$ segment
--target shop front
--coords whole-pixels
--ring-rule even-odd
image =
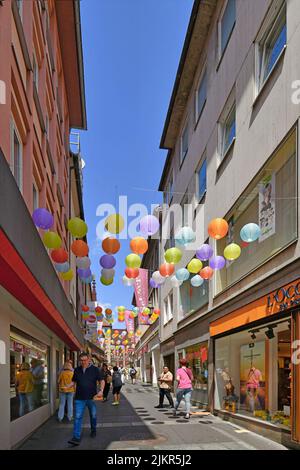
[[[188,365],[192,371],[194,379],[193,384],[192,402],[202,406],[207,406],[208,402],[208,341],[199,343],[185,348],[185,357],[188,361]]]
[[[221,415],[230,414],[243,420],[249,420],[253,425],[261,423],[264,429],[273,433],[273,437],[279,439],[286,438],[299,443],[300,439],[299,410],[300,396],[299,392],[300,334],[300,281],[297,280],[261,298],[256,301],[213,322],[210,326],[210,334],[214,341],[214,411]]]

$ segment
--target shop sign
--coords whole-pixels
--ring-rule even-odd
[[[282,287],[267,297],[267,305],[268,309],[272,308],[276,304],[279,308],[281,312],[287,309],[300,304],[300,281],[295,284],[290,285],[287,287]]]
[[[14,351],[23,353],[23,345],[15,341],[14,340],[13,347]]]

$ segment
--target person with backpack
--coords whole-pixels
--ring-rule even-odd
[[[115,401],[111,404],[115,406],[120,404],[120,393],[122,386],[123,385],[120,371],[119,371],[117,366],[114,366],[113,369],[112,381],[113,387],[113,391],[114,399]]]
[[[73,416],[73,398],[75,390],[74,385],[69,388],[65,389],[71,384],[74,372],[73,368],[69,361],[66,361],[60,373],[58,378],[59,392],[59,402],[58,421],[62,422],[64,418],[66,402],[67,404],[67,412],[68,420],[72,422]]]
[[[192,392],[192,387],[193,375],[191,370],[187,366],[187,359],[183,358],[179,360],[180,366],[176,373],[176,379],[178,383],[176,395],[176,400],[173,414],[176,416],[177,414],[177,410],[179,406],[182,399],[184,399],[185,403],[186,411],[185,419],[189,419],[190,417],[191,398]]]
[[[132,384],[135,384],[136,376],[137,372],[135,368],[134,367],[133,365],[130,369],[129,373],[131,378]]]

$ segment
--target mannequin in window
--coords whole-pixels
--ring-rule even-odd
[[[252,365],[249,371],[247,381],[247,390],[249,407],[249,411],[254,412],[255,408],[255,401],[257,397],[258,388],[259,388],[261,380],[262,380],[262,375],[261,371],[254,366]]]

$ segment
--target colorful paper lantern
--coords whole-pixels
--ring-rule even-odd
[[[192,277],[190,282],[193,287],[199,287],[203,284],[204,280],[200,275],[196,275]]]
[[[142,237],[136,237],[132,239],[130,243],[130,248],[132,251],[134,253],[138,255],[142,255],[146,253],[148,249],[148,243],[146,239]]]
[[[62,273],[60,274],[61,278],[65,281],[69,281],[73,279],[74,274],[72,269],[70,269],[70,270],[64,273]]]
[[[224,256],[227,260],[231,261],[235,260],[239,257],[241,253],[241,249],[239,245],[234,243],[232,243],[225,247],[224,252]]]
[[[107,269],[103,268],[101,271],[101,276],[106,279],[112,279],[115,275],[115,270],[113,268],[109,269]]]
[[[47,231],[49,232],[45,232],[42,238],[43,240],[44,245],[49,249],[58,249],[60,248],[62,244],[62,240],[61,239],[57,233],[52,231]]]
[[[147,307],[146,307],[142,310],[142,314],[145,316],[148,316],[150,313],[150,309]]]
[[[203,279],[207,280],[211,279],[214,273],[214,271],[211,267],[207,266],[201,270],[199,274]]]
[[[196,239],[196,235],[194,231],[193,231],[191,227],[185,226],[186,227],[182,227],[175,235],[175,240],[178,244],[182,245],[186,245],[195,241]]]
[[[113,282],[113,278],[111,279],[106,279],[101,276],[100,279],[101,283],[106,286],[108,286],[112,284]]]
[[[85,312],[89,312],[89,307],[87,305],[83,305],[81,308],[82,311]]]
[[[112,255],[104,254],[100,259],[100,264],[102,268],[109,269],[113,268],[116,264],[116,260],[114,256]]]
[[[102,242],[102,248],[105,253],[110,254],[115,254],[119,251],[120,247],[120,242],[114,237],[106,237]]]
[[[223,256],[213,256],[209,261],[209,266],[214,270],[220,270],[224,268],[226,264],[226,262]]]
[[[102,307],[98,306],[94,308],[96,309],[95,310],[96,314],[101,314],[103,310]]]
[[[124,285],[128,287],[130,287],[134,285],[135,281],[135,279],[133,278],[128,278],[125,274],[122,279],[123,285]]]
[[[130,268],[139,268],[141,265],[141,259],[137,254],[133,254],[134,253],[127,255],[127,257],[125,259],[126,266]]]
[[[48,230],[53,226],[54,222],[54,218],[52,214],[47,210],[43,208],[38,208],[36,209],[35,209],[32,215],[33,221],[36,226],[41,229]]]
[[[140,221],[140,222],[139,226],[141,234],[146,237],[153,235],[159,230],[159,225],[160,227],[159,221],[156,216],[150,215],[148,215],[143,217]]]
[[[152,275],[152,278],[156,284],[163,284],[165,281],[165,277],[161,275],[159,271],[155,271]]]
[[[78,276],[82,279],[83,278],[89,278],[92,274],[90,269],[89,268],[87,269],[79,269],[78,267],[77,272]]]
[[[141,330],[138,329],[136,332],[136,335],[139,336],[142,334]]]
[[[117,307],[118,312],[125,312],[126,308],[124,306],[121,306]]]
[[[161,315],[160,314],[160,309],[154,309],[153,314],[157,316]]]
[[[91,264],[91,260],[86,256],[87,257],[80,257],[76,259],[76,266],[80,269],[86,269],[90,268]]]
[[[226,220],[221,218],[216,218],[211,221],[208,226],[208,232],[209,236],[213,238],[218,240],[224,237],[228,232],[228,224]]]
[[[134,307],[132,310],[133,313],[135,317],[138,316],[139,312],[139,308],[138,307]]]
[[[189,271],[185,268],[180,268],[182,269],[177,270],[175,274],[176,277],[178,281],[184,281],[188,280],[190,275]]]
[[[55,269],[59,272],[66,272],[70,270],[70,264],[67,262],[63,262],[65,263],[57,263],[54,265]]]
[[[109,232],[114,234],[118,234],[123,231],[124,225],[124,221],[123,217],[119,214],[115,214],[109,215],[105,221],[105,229]]]
[[[257,224],[253,223],[249,223],[245,225],[241,228],[240,234],[240,238],[245,242],[250,243],[256,241],[260,236],[261,232],[260,228]]]
[[[157,284],[154,280],[155,279],[150,278],[150,279],[149,283],[151,288],[158,288],[162,285],[161,284]]]
[[[176,264],[179,263],[182,257],[182,253],[181,250],[175,247],[171,248],[170,248],[165,252],[164,257],[167,263],[172,263]]]
[[[72,243],[71,248],[71,250],[75,256],[80,257],[85,257],[88,255],[89,251],[89,249],[87,243],[81,240],[76,240]]]
[[[90,277],[84,278],[80,278],[81,282],[85,284],[90,284],[93,280],[94,279],[92,275]]]
[[[51,252],[51,259],[56,263],[64,263],[68,261],[68,255],[67,251],[62,248],[59,248],[52,251]]]
[[[213,256],[213,251],[212,247],[208,244],[202,244],[200,248],[196,250],[196,257],[202,261],[206,261]]]
[[[199,272],[202,268],[203,267],[202,263],[199,259],[193,258],[189,263],[187,267],[187,269],[189,272],[190,273],[195,274]]]
[[[125,270],[125,274],[127,278],[132,279],[136,279],[139,275],[139,269],[137,268],[126,268]]]
[[[171,263],[165,263],[161,265],[159,269],[160,274],[164,277],[168,277],[174,273],[175,269],[175,265]]]
[[[77,217],[76,217],[69,220],[67,225],[68,229],[73,236],[73,237],[80,238],[84,237],[87,234],[88,230],[87,224],[81,219]]]
[[[112,315],[112,310],[108,308],[106,309],[105,310],[105,314],[109,316],[110,315]]]

